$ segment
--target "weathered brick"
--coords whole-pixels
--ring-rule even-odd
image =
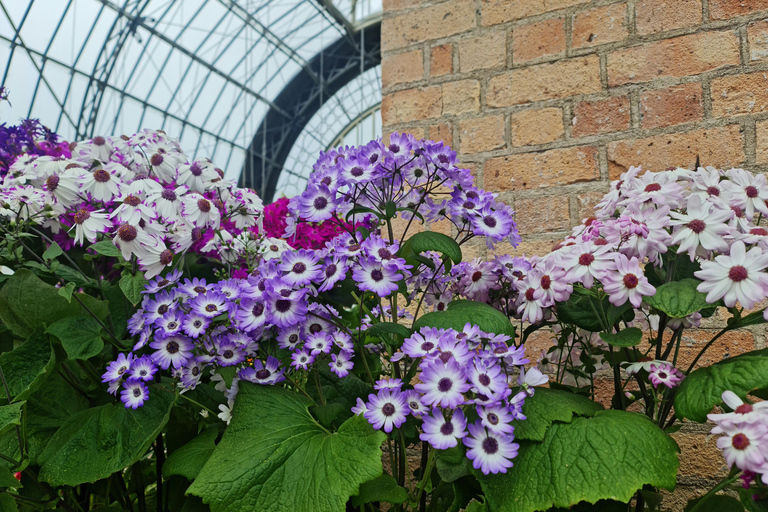
[[[596,92],[601,89],[599,69],[599,57],[594,55],[576,58],[514,70],[492,77],[488,83],[486,100],[489,107],[503,107],[530,102]]]
[[[714,20],[729,19],[737,16],[744,15],[759,11],[768,10],[768,0],[710,0],[709,4],[710,18]]]
[[[522,241],[517,247],[513,247],[510,243],[506,241],[495,245],[493,249],[488,250],[488,258],[500,255],[507,254],[515,256],[533,256],[531,255],[543,256],[551,252],[552,247],[563,238],[557,235],[545,235],[533,237],[529,235],[523,237]],[[516,221],[519,221],[516,214]]]
[[[452,222],[448,219],[444,219],[434,222],[429,223],[428,227],[430,231],[444,234],[450,236],[452,231]]]
[[[718,362],[756,349],[754,335],[748,331],[737,330],[728,332],[723,335],[711,345],[698,361],[694,368],[706,367]],[[676,367],[686,370],[707,343],[716,335],[717,331],[713,330],[692,329],[684,331],[681,340],[677,363]]]
[[[546,197],[525,199],[519,198],[515,200],[516,221],[520,234],[527,234],[566,230],[570,227],[568,199],[561,196],[548,196]]]
[[[748,74],[723,77],[712,81],[711,89],[712,97],[712,115],[719,117],[724,117],[765,112],[768,107],[768,72],[757,72]]]
[[[382,60],[381,79],[383,88],[402,83],[406,83],[420,80],[424,78],[423,54],[422,50],[412,51],[390,56]]]
[[[417,120],[429,119],[439,117],[442,112],[441,86],[431,86],[400,91],[383,96],[381,109],[383,126]]]
[[[728,470],[726,462],[716,444],[717,438],[704,433],[681,431],[671,434],[680,448],[681,452],[679,456],[680,464],[677,476],[700,477],[712,479],[721,478],[727,475]]]
[[[453,73],[453,45],[449,43],[432,47],[430,55],[430,76],[433,77],[441,76]]]
[[[505,144],[505,139],[504,116],[487,116],[482,118],[469,119],[461,121],[459,125],[460,133],[460,147],[461,153],[476,153],[503,148]]]
[[[566,49],[566,40],[564,24],[564,18],[554,18],[515,27],[512,31],[512,52],[513,62],[517,64],[541,57],[563,55]]]
[[[702,94],[702,88],[700,82],[693,82],[663,89],[647,91],[640,96],[640,112],[643,128],[651,128],[674,125],[698,120],[703,117]]]
[[[610,180],[616,179],[631,166],[642,166],[645,170],[660,171],[672,166],[693,167],[698,156],[702,165],[710,165],[718,167],[738,166],[744,162],[744,156],[742,148],[742,137],[739,125],[729,125],[724,127],[702,129],[683,133],[665,134],[647,138],[610,142],[607,147]]]
[[[506,34],[504,30],[494,30],[494,31],[472,38],[461,41],[459,45],[459,64],[461,72],[468,72],[480,69],[487,69],[506,65]]]
[[[599,191],[588,192],[576,195],[577,215],[577,223],[581,223],[582,220],[594,216],[594,206],[598,204],[603,198],[604,194],[608,192],[610,185],[606,183],[605,184],[595,185],[595,188],[599,188]]]
[[[511,114],[510,119],[511,130],[510,135],[510,141],[513,146],[522,146],[547,143],[558,139],[564,136],[563,117],[561,108],[546,108],[544,109],[536,109],[526,110]]]
[[[693,34],[663,40],[612,52],[608,56],[607,68],[609,85],[613,86],[629,83],[650,81],[658,78],[693,75],[728,66],[738,65],[740,59],[738,37],[734,30]]]
[[[627,4],[622,3],[600,7],[580,12],[573,16],[573,23],[572,46],[575,48],[588,47],[621,40],[627,37],[628,33],[627,24]]]
[[[702,22],[702,5],[701,0],[641,0],[635,4],[637,33],[643,35],[692,26]]]
[[[749,24],[748,29],[748,39],[750,55],[750,61],[754,62],[768,58],[768,20],[763,20]]]
[[[487,26],[506,22],[524,18],[588,2],[590,0],[482,0],[481,14],[482,24]]]
[[[429,132],[428,136],[430,140],[437,141],[441,141],[450,146],[453,144],[452,133],[452,127],[450,123],[440,123],[429,127]]]
[[[756,160],[758,164],[764,164],[768,163],[768,120],[763,121],[758,121],[756,124],[756,133],[757,137],[756,150]]]
[[[630,118],[630,111],[629,98],[625,96],[618,96],[601,100],[580,102],[575,105],[572,132],[573,136],[578,137],[600,133],[626,130],[629,126]]]
[[[391,12],[408,8],[415,7],[425,2],[425,0],[383,0],[383,12]]]
[[[571,148],[557,149],[535,153],[529,153],[499,157],[486,161],[483,170],[484,188],[496,192],[507,190],[518,190],[545,187],[580,182],[591,181],[599,179],[597,148],[592,146],[580,146]]]
[[[449,82],[442,85],[443,106],[443,114],[457,114],[478,111],[480,104],[480,84],[478,80],[469,79],[452,82]]]
[[[468,31],[475,26],[475,11],[473,3],[465,0],[453,0],[437,4],[383,19],[381,32],[386,36],[382,38],[382,50],[387,51],[407,46],[414,43],[441,38]]]

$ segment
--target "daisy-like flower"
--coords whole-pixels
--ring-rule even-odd
[[[635,363],[631,363],[626,366],[625,371],[628,376],[631,376],[638,373],[642,370],[649,372],[651,371],[651,366],[653,365],[658,366],[662,364],[666,363],[666,361],[660,360],[655,360],[649,357],[643,358]]]
[[[141,379],[133,378],[129,378],[123,385],[123,390],[121,393],[121,400],[125,405],[126,408],[136,409],[142,406],[149,397],[149,391],[147,387]]]
[[[328,364],[330,368],[340,379],[348,375],[350,370],[353,368],[354,364],[351,360],[352,354],[342,350],[338,355],[334,354],[331,354],[332,361]]]
[[[209,227],[217,228],[220,223],[220,211],[212,202],[201,195],[197,193],[190,193],[181,197],[180,210],[185,219],[200,228]]]
[[[269,355],[265,364],[260,360],[255,360],[253,368],[245,368],[240,370],[238,374],[241,379],[263,385],[272,385],[281,382],[285,379],[284,375],[284,370],[280,368],[280,361]]]
[[[114,197],[119,195],[121,183],[116,175],[115,171],[111,171],[104,169],[98,169],[90,173],[85,173],[82,184],[82,190],[90,194],[96,201],[107,202],[112,201]]]
[[[270,293],[267,296],[267,300],[269,315],[269,321],[279,327],[289,327],[302,321],[306,316],[308,311],[306,298],[306,289],[291,293],[286,296],[284,294]]]
[[[334,197],[335,195],[324,185],[317,186],[309,185],[307,189],[302,193],[298,200],[299,211],[303,218],[312,222],[321,222],[331,218],[333,216],[339,201]]]
[[[213,165],[210,161],[201,160],[203,161],[196,161],[191,164],[183,164],[178,166],[177,173],[176,183],[188,186],[190,189],[201,193],[204,192],[211,182],[220,178]]]
[[[657,364],[651,364],[649,372],[649,379],[655,389],[661,384],[671,389],[678,386],[684,376],[681,372],[668,363]]]
[[[312,354],[317,357],[320,353],[329,354],[333,346],[333,338],[325,332],[321,331],[322,332],[312,333],[306,338],[305,347],[310,349]]]
[[[723,451],[723,455],[730,468],[735,465],[739,469],[757,472],[763,472],[766,461],[765,451],[768,446],[768,425],[761,423],[753,423],[735,424],[723,423],[720,429],[725,435],[717,439],[717,447]]]
[[[476,359],[469,369],[469,379],[472,384],[472,391],[488,396],[492,396],[501,392],[508,386],[507,377],[501,370],[501,367],[497,364],[489,366],[477,359]]]
[[[722,395],[723,402],[733,411],[729,413],[717,414],[710,414],[706,417],[719,425],[712,429],[712,433],[722,433],[722,429],[721,424],[754,423],[768,423],[768,402],[759,402],[755,404],[746,403],[732,391],[724,391]]]
[[[366,403],[359,397],[356,400],[356,406],[351,408],[351,410],[354,414],[359,416],[360,415],[368,411]]]
[[[184,336],[179,335],[175,335],[160,340],[156,340],[148,346],[157,350],[152,355],[152,361],[166,371],[169,367],[180,368],[192,357],[192,352],[194,345],[190,339]]]
[[[436,361],[423,369],[420,377],[422,382],[415,385],[414,389],[424,395],[422,401],[428,405],[438,405],[444,408],[455,408],[462,404],[465,400],[463,393],[469,390],[471,385],[467,383],[463,368],[454,360],[450,360],[446,365]]]
[[[511,435],[515,428],[509,423],[516,418],[507,407],[498,403],[482,406],[477,406],[476,410],[484,427],[496,434],[501,435]]]
[[[446,419],[441,411],[437,408],[433,408],[430,415],[424,415],[422,427],[423,433],[418,437],[423,441],[429,442],[432,447],[438,449],[446,449],[454,447],[458,445],[458,440],[466,437],[466,420],[461,409],[456,409],[452,414],[450,419]]]
[[[205,316],[194,313],[190,313],[185,315],[182,321],[182,329],[190,338],[197,339],[206,331],[208,326],[210,323],[210,319]]]
[[[324,280],[317,290],[321,292],[329,290],[339,281],[345,278],[349,268],[345,258],[341,258],[328,256],[324,259],[321,277]]]
[[[216,362],[221,366],[230,366],[238,364],[244,361],[246,356],[245,355],[244,347],[236,343],[228,337],[224,338],[218,338],[216,349]]]
[[[737,301],[745,308],[751,308],[765,297],[768,290],[768,274],[762,272],[768,265],[768,253],[763,251],[760,247],[753,247],[747,252],[743,241],[736,241],[731,246],[730,255],[721,254],[715,257],[714,261],[701,261],[702,269],[693,274],[703,281],[696,289],[703,293],[707,293],[706,301],[713,304],[722,298],[727,307],[734,307]]]
[[[186,186],[181,186],[174,189],[168,188],[164,188],[158,191],[154,191],[148,194],[146,200],[148,204],[153,206],[161,217],[167,220],[174,220],[178,217],[181,206],[181,198],[188,190]]]
[[[213,291],[209,291],[195,297],[189,304],[193,312],[206,317],[212,318],[228,311],[227,305],[228,301],[224,295],[218,292]]]
[[[97,240],[97,234],[106,232],[111,228],[112,224],[106,213],[101,213],[101,210],[91,211],[84,209],[80,209],[74,213],[73,217],[75,230],[75,242],[82,247],[84,238],[94,244]]]
[[[410,414],[417,418],[421,418],[423,414],[428,413],[428,409],[421,401],[421,394],[412,389],[404,391],[406,401],[410,411]]]
[[[519,445],[513,442],[513,436],[499,435],[486,429],[478,419],[474,424],[469,425],[469,435],[462,440],[467,447],[467,457],[473,461],[473,467],[480,470],[486,475],[490,474],[505,473],[507,469],[513,466],[511,459],[517,456]]]
[[[545,384],[549,381],[549,377],[541,373],[538,368],[532,367],[526,372],[524,368],[521,368],[519,377],[518,378],[518,385],[523,386],[528,396],[533,396],[535,392],[534,387]]]
[[[146,355],[135,360],[131,365],[129,374],[131,378],[139,379],[146,382],[151,381],[158,368],[153,362],[150,356]]]
[[[564,279],[568,282],[581,282],[587,289],[593,286],[595,278],[599,279],[608,262],[613,259],[613,254],[609,245],[595,247],[590,244],[581,244],[573,247],[566,253],[562,257],[561,264],[567,273]]]
[[[359,266],[355,267],[353,271],[353,278],[357,283],[359,289],[365,291],[370,291],[381,297],[385,297],[398,290],[398,282],[402,280],[402,275],[395,268],[378,261],[372,257],[359,261]]]
[[[719,183],[729,194],[729,205],[738,207],[744,211],[748,220],[752,220],[756,211],[768,216],[768,206],[765,204],[768,199],[768,187],[765,176],[761,174],[752,174],[742,169],[734,169],[727,170],[725,174],[728,180]]]
[[[302,249],[295,252],[288,252],[284,254],[279,269],[285,273],[282,279],[289,285],[294,286],[301,286],[306,285],[319,277],[323,273],[319,264],[319,258],[311,251]]]
[[[681,226],[673,236],[671,245],[679,245],[677,253],[687,252],[692,262],[695,258],[699,246],[709,251],[725,252],[728,248],[728,244],[723,236],[729,233],[732,229],[725,222],[733,217],[733,211],[715,208],[711,203],[703,202],[700,196],[692,195],[689,199],[686,213],[670,212],[673,219],[670,224],[674,226]]]
[[[405,340],[402,346],[402,351],[411,358],[417,358],[426,356],[436,351],[441,336],[445,334],[445,331],[440,329],[427,327],[422,327],[419,332],[414,334]]]
[[[615,257],[611,270],[606,270],[601,278],[605,292],[609,294],[609,301],[616,306],[620,306],[629,301],[636,309],[642,305],[642,296],[653,296],[657,290],[649,283],[642,270],[636,257],[629,259],[623,254],[619,253]]]
[[[410,412],[405,398],[405,394],[397,390],[383,389],[376,394],[370,394],[366,406],[367,411],[363,415],[373,426],[377,430],[382,429],[389,434],[393,429],[402,425],[406,420],[407,416]]]
[[[245,332],[250,332],[255,330],[264,325],[267,319],[267,315],[266,306],[263,300],[257,299],[242,299],[234,315],[237,326]]]
[[[307,348],[302,349],[294,352],[291,356],[292,361],[291,365],[298,369],[308,370],[309,366],[313,363],[315,358]]]
[[[299,344],[303,339],[303,331],[300,325],[293,325],[286,328],[280,329],[277,336],[278,346],[281,348],[293,351],[297,348]]]
[[[144,252],[138,258],[138,262],[144,272],[145,278],[149,279],[157,275],[167,267],[173,263],[174,253],[166,247],[165,243],[158,239],[152,238],[154,243],[144,246]]]
[[[108,365],[107,370],[102,376],[102,382],[112,382],[121,379],[130,369],[135,357],[132,353],[127,355],[120,353],[115,361],[113,361]]]

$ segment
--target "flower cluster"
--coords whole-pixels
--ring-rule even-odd
[[[207,160],[191,161],[181,150],[177,141],[160,131],[145,130],[130,137],[98,137],[72,145],[72,157],[27,155],[17,160],[9,169],[0,189],[0,216],[11,222],[26,222],[40,225],[53,233],[56,241],[65,249],[86,240],[93,243],[102,237],[112,240],[126,261],[134,257],[150,278],[172,263],[174,256],[188,250],[195,244],[200,252],[214,252],[233,261],[239,258],[238,250],[249,243],[251,235],[243,231],[259,222],[263,207],[260,198],[251,190],[237,188],[233,182],[223,179],[223,172]]]
[[[71,153],[67,142],[61,141],[58,135],[43,125],[36,119],[23,119],[19,125],[8,126],[4,123],[0,125],[0,179],[5,176],[15,161],[21,157],[30,155],[69,158]],[[0,101],[4,92],[0,88]]]
[[[266,236],[272,238],[283,238],[290,224],[294,226],[293,233],[286,241],[294,249],[323,249],[326,243],[345,231],[353,231],[355,227],[341,219],[335,218],[325,220],[321,222],[302,222],[298,224],[291,217],[291,213],[288,207],[290,199],[283,197],[264,207],[263,231]],[[258,234],[258,226],[250,229]]]

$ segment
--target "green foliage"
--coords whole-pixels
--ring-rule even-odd
[[[15,500],[10,494],[6,493],[0,493],[0,509],[4,512],[18,512],[18,508]]]
[[[440,450],[436,451],[436,468],[441,479],[446,482],[454,482],[466,476],[471,474],[471,465],[469,460],[466,456],[466,452],[462,445],[460,444],[455,447],[444,450]]]
[[[366,330],[366,335],[379,337],[386,341],[390,339],[389,335],[394,335],[399,336],[402,338],[407,338],[411,335],[411,331],[405,325],[392,322],[379,322],[381,323],[374,324]]]
[[[600,338],[607,343],[613,346],[622,347],[632,347],[639,344],[642,340],[643,333],[641,329],[634,327],[623,329],[617,333],[604,332],[600,333]]]
[[[0,488],[22,488],[23,486],[20,481],[15,478],[11,471],[6,468],[0,468]],[[5,508],[0,507],[0,510],[5,511]],[[4,504],[0,499],[0,505]]]
[[[63,254],[63,251],[59,244],[54,241],[47,250],[43,252],[42,257],[46,262],[49,262],[56,259],[59,256]]]
[[[744,507],[738,499],[724,495],[715,495],[713,496],[709,496],[702,506],[699,507],[696,512],[744,512]],[[699,497],[688,502],[683,512],[690,512],[704,497]]]
[[[166,479],[174,475],[182,476],[191,481],[197,477],[200,471],[213,452],[216,446],[215,441],[218,434],[218,428],[212,427],[202,432],[185,445],[172,452],[163,466],[163,475]]]
[[[66,299],[68,303],[71,303],[72,297],[73,292],[75,287],[75,282],[69,282],[64,286],[58,289],[58,295]]]
[[[91,245],[88,248],[93,250],[102,255],[110,257],[118,257],[121,253],[119,249],[110,241],[104,240]]]
[[[21,410],[26,401],[22,401],[3,406],[0,406],[0,434],[10,429],[15,425],[21,425]]]
[[[199,475],[190,487],[187,493],[202,497],[214,512],[228,512],[262,510],[273,512],[322,512],[343,511],[350,496],[358,494],[360,485],[382,474],[381,447],[386,435],[373,429],[363,417],[355,416],[346,421],[337,432],[331,433],[316,422],[307,410],[312,403],[300,394],[280,388],[241,383],[231,422],[223,437]]]
[[[7,397],[5,388],[0,385],[0,399],[11,399],[15,401],[25,400],[40,384],[44,379],[46,374],[53,366],[55,362],[55,355],[47,336],[40,333],[36,333],[20,345],[10,352],[6,352],[0,355],[0,367],[8,384],[9,392],[11,396]]]
[[[51,438],[39,459],[41,466],[39,479],[54,486],[63,485],[73,486],[102,479],[133,464],[143,456],[169,419],[171,408],[175,402],[175,394],[153,386],[150,400],[136,410],[126,409],[123,404],[118,402],[87,409],[70,417]]]
[[[360,507],[368,503],[377,502],[385,502],[395,504],[403,504],[408,498],[407,492],[403,487],[399,486],[393,477],[385,473],[378,477],[362,484],[358,494],[350,498],[351,505],[356,508]]]
[[[682,382],[676,393],[674,403],[676,415],[698,422],[705,422],[713,407],[722,403],[722,393],[727,390],[733,391],[744,400],[749,391],[768,387],[768,355],[755,351],[725,360],[708,367],[698,369],[690,373]]]
[[[696,287],[702,282],[696,279],[683,279],[683,280],[666,283],[658,287],[655,295],[643,297],[643,300],[656,309],[665,313],[672,318],[683,318],[710,306],[706,301],[706,294],[699,292]]]
[[[141,293],[148,282],[144,277],[143,273],[138,272],[134,275],[129,271],[124,271],[118,285],[125,295],[126,298],[135,306],[142,300],[143,296]]]
[[[451,237],[441,233],[435,232],[419,232],[410,237],[404,246],[403,255],[407,260],[409,256],[416,256],[428,251],[433,251],[442,254],[444,263],[445,271],[451,270],[451,263],[456,264],[462,262],[462,253],[459,244]],[[423,261],[423,257],[414,259],[433,268],[432,261],[427,258],[427,262]]]
[[[545,388],[537,388],[534,396],[526,398],[523,407],[523,414],[528,418],[524,420],[514,420],[512,423],[515,428],[515,437],[519,440],[527,440],[540,441],[544,440],[546,431],[554,422],[569,423],[573,420],[574,416],[582,416],[589,417],[604,409],[602,405],[591,400],[581,395],[565,391]]]
[[[588,290],[580,286],[575,286],[569,300],[555,304],[558,317],[562,322],[573,324],[585,330],[592,332],[602,332],[614,325],[621,320],[628,322],[634,318],[634,311],[629,302],[619,307],[613,306],[609,301],[607,295],[598,300],[595,290]]]
[[[70,359],[88,359],[100,353],[104,346],[104,343],[101,337],[101,327],[97,321],[91,316],[70,316],[58,320],[52,323],[46,332],[50,333],[60,340],[64,349]]]
[[[675,488],[678,463],[676,443],[645,416],[624,411],[608,410],[598,412],[591,418],[577,417],[570,423],[554,423],[546,433],[543,442],[522,442],[512,470],[504,474],[486,476],[475,472],[483,488],[490,509],[502,512],[533,512],[554,506],[567,508],[582,501],[593,503],[604,498],[628,503],[637,490],[647,484],[671,490]]]
[[[484,332],[508,335],[514,338],[515,328],[506,315],[497,309],[484,303],[466,300],[457,300],[449,303],[446,310],[427,313],[419,317],[413,325],[412,330],[416,332],[423,327],[451,328],[461,332],[467,323],[478,326]]]

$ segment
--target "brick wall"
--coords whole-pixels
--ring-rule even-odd
[[[516,251],[508,245],[496,248],[496,252],[542,254],[590,212],[611,181],[633,164],[655,171],[672,166],[692,167],[699,157],[701,164],[761,171],[768,169],[768,0],[385,0],[382,33],[382,115],[385,132],[402,131],[450,143],[486,189],[500,193],[500,198],[515,208],[523,243]],[[679,490],[665,501],[667,506],[681,510],[687,498],[701,493],[725,468],[706,427],[688,424],[675,436],[683,449]],[[735,333],[718,346],[710,362],[765,345],[765,331]],[[703,330],[686,338],[692,351],[714,331]],[[484,246],[477,245],[464,252],[469,256],[488,256]]]

